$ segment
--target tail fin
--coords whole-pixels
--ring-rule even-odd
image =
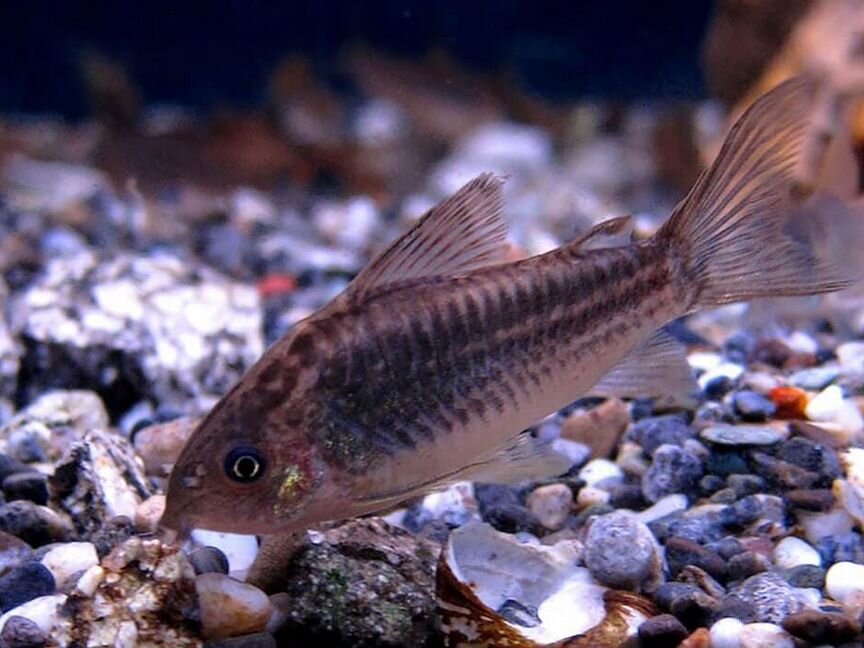
[[[803,198],[799,193],[795,174],[819,87],[815,78],[797,77],[785,82],[756,101],[731,129],[714,163],[703,174],[656,236],[671,243],[681,263],[683,274],[697,286],[692,309],[762,297],[818,294],[842,289],[860,278],[864,224],[860,212],[835,199],[827,210],[814,203],[814,209],[802,210]]]

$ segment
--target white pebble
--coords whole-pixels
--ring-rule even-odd
[[[859,375],[864,373],[864,342],[856,341],[840,344],[835,350],[841,368],[846,375]]]
[[[817,544],[824,538],[828,536],[840,536],[853,530],[854,522],[847,511],[840,507],[836,507],[826,512],[812,512],[798,511],[796,515],[800,526],[803,527],[806,539],[812,544]]]
[[[782,340],[789,348],[798,353],[807,354],[815,354],[818,350],[818,342],[810,335],[802,331],[796,331]]]
[[[787,632],[777,625],[770,623],[751,623],[743,626],[740,636],[740,648],[795,648],[795,643],[792,637]]]
[[[687,359],[688,363],[692,368],[702,372],[711,370],[719,366],[723,360],[720,354],[712,352],[704,352],[699,351],[688,354]]]
[[[802,565],[808,565],[821,566],[821,558],[819,553],[811,546],[806,542],[798,538],[789,536],[783,539],[776,546],[773,553],[775,565],[783,569],[790,569]]]
[[[709,630],[711,648],[741,648],[740,638],[744,625],[739,619],[729,617],[721,619],[714,623]]]
[[[67,596],[63,594],[55,594],[36,598],[6,612],[0,618],[0,633],[8,620],[11,616],[23,616],[34,622],[49,637],[59,620],[59,608],[66,603]]]
[[[72,582],[73,578],[99,563],[99,559],[94,544],[87,542],[68,542],[48,551],[42,558],[41,562],[53,575],[58,589],[64,589]]]
[[[240,534],[226,533],[200,529],[195,529],[191,534],[191,539],[196,546],[210,546],[218,548],[224,553],[228,560],[231,575],[245,575],[257,556],[259,548],[256,536]]]
[[[688,500],[686,495],[680,494],[672,494],[664,497],[659,500],[653,505],[637,514],[638,519],[645,524],[647,524],[671,514],[687,510],[688,506]]]
[[[94,565],[85,571],[79,578],[73,590],[74,594],[88,598],[92,597],[105,577],[105,571],[100,565]]]
[[[829,568],[826,575],[825,589],[829,596],[849,608],[860,608],[864,603],[864,565],[846,561],[836,563]]]
[[[577,498],[577,508],[584,509],[593,506],[605,504],[609,502],[611,495],[609,492],[596,487],[586,486],[579,490]]]
[[[422,503],[422,509],[435,519],[441,520],[446,523],[459,526],[471,520],[479,520],[480,518],[478,506],[474,492],[473,483],[465,481],[454,483],[442,490],[433,492],[424,497]]]
[[[564,484],[556,483],[539,487],[532,491],[526,499],[527,506],[545,528],[552,530],[557,530],[561,528],[569,515],[573,502],[573,495],[571,489]]]
[[[844,398],[842,388],[837,385],[830,385],[814,397],[807,405],[805,409],[805,414],[809,420],[828,423],[833,423],[841,428],[845,432],[853,437],[861,433],[864,428],[864,418],[855,402]]]
[[[581,465],[591,457],[591,449],[586,444],[563,438],[557,438],[551,441],[551,446],[554,451],[565,456],[571,463],[571,465]]]
[[[619,481],[623,479],[624,474],[620,467],[608,459],[594,459],[584,466],[579,472],[578,477],[582,480],[589,486],[594,486],[600,482],[609,479]]]
[[[202,635],[206,638],[220,638],[258,632],[264,630],[273,612],[271,601],[265,593],[256,587],[217,573],[207,573],[196,577],[196,583],[201,621]]]

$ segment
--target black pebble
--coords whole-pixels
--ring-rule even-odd
[[[639,646],[645,648],[674,648],[688,636],[688,629],[674,616],[670,614],[661,614],[647,620],[639,626],[638,633],[640,641]]]
[[[215,639],[207,641],[203,644],[203,648],[277,648],[277,643],[273,635],[264,632],[220,639]]]
[[[15,615],[9,618],[0,633],[0,645],[3,648],[43,648],[47,642],[47,638],[38,625],[32,620],[22,616]]]
[[[0,530],[4,531],[19,538],[33,547],[37,547],[54,542],[60,542],[69,540],[69,530],[61,526],[41,508],[31,502],[24,499],[0,505]]]
[[[3,493],[7,501],[22,500],[28,500],[40,505],[46,505],[48,501],[47,477],[41,473],[33,472],[25,472],[11,475],[5,478],[2,482]]]
[[[733,556],[728,560],[727,567],[727,575],[730,581],[742,581],[756,574],[768,571],[772,566],[771,561],[765,556],[756,552],[750,551],[744,551]]]
[[[195,550],[188,557],[189,561],[197,575],[208,573],[217,573],[227,575],[229,572],[229,562],[226,556],[220,549],[210,546],[206,546]]]
[[[726,563],[719,555],[710,549],[688,539],[679,537],[672,537],[667,540],[665,547],[665,553],[670,572],[674,578],[686,565],[694,565],[700,568],[718,580],[723,579],[726,573]]]
[[[735,382],[727,376],[721,375],[707,382],[703,391],[705,398],[711,401],[718,401],[735,387]]]
[[[0,578],[0,609],[5,612],[36,598],[54,593],[56,586],[53,575],[45,566],[38,562],[29,562],[14,568],[9,572]]]
[[[34,469],[26,464],[6,454],[0,453],[0,483],[12,474],[34,472]]]

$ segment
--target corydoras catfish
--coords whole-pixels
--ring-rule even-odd
[[[794,220],[800,199],[793,176],[818,84],[804,77],[783,84],[756,102],[731,130],[717,158],[652,238],[636,242],[620,241],[628,219],[616,219],[549,253],[508,263],[500,178],[483,174],[436,207],[361,272],[346,291],[277,341],[200,424],[186,445],[170,477],[163,525],[175,529],[194,527],[266,535],[292,532],[322,522],[375,512],[457,479],[517,480],[567,469],[561,458],[523,430],[584,394],[658,393],[658,389],[686,390],[690,377],[683,351],[661,331],[665,323],[701,308],[767,296],[814,294],[842,289],[857,279],[858,269],[851,266],[864,235],[864,222],[843,210],[808,213],[807,223]],[[836,228],[848,247],[823,243]]]

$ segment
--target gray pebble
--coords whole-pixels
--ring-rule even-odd
[[[791,374],[788,378],[789,384],[797,388],[814,391],[820,391],[836,380],[841,372],[838,367],[814,367],[798,370]]]
[[[653,454],[656,449],[665,444],[680,446],[687,440],[696,436],[694,431],[679,415],[666,415],[662,416],[644,418],[632,425],[627,437],[640,445],[648,455]]]
[[[229,563],[225,554],[218,547],[206,546],[195,550],[188,556],[189,561],[195,571],[196,575],[200,575],[206,573],[218,573],[226,575],[229,573]]]
[[[764,555],[753,551],[744,551],[729,558],[727,565],[727,576],[730,581],[742,581],[757,574],[765,572],[771,569],[773,565],[770,559]]]
[[[3,648],[41,648],[46,645],[47,641],[45,634],[35,622],[25,617],[16,615],[10,617],[6,622],[0,635],[0,645]]]
[[[701,431],[700,435],[705,440],[716,445],[737,447],[742,446],[761,446],[774,445],[781,442],[786,438],[786,434],[781,430],[766,426],[752,425],[716,425],[707,427]]]
[[[734,394],[732,400],[735,411],[744,421],[755,422],[765,421],[775,413],[776,408],[772,401],[753,391],[745,390]]]
[[[599,582],[612,587],[628,589],[637,589],[655,583],[662,575],[662,561],[658,544],[647,527],[632,514],[623,512],[614,512],[595,519],[589,528],[585,540],[585,563],[591,573]]]
[[[825,583],[826,570],[821,567],[816,565],[803,564],[784,571],[783,575],[787,582],[794,587],[801,588],[814,588],[821,589]]]
[[[651,468],[643,475],[642,484],[643,492],[647,500],[653,503],[668,495],[681,493],[693,495],[696,491],[698,482],[703,474],[702,462],[693,454],[674,445],[663,444],[653,453]]]
[[[752,610],[754,621],[781,624],[786,617],[801,610],[804,606],[791,585],[785,581],[781,575],[771,572],[764,572],[748,578],[730,593],[738,598]]]
[[[32,546],[36,547],[53,542],[60,542],[70,540],[74,532],[69,523],[51,510],[37,505],[27,500],[20,500],[0,505],[0,530],[4,531],[18,537]]]

